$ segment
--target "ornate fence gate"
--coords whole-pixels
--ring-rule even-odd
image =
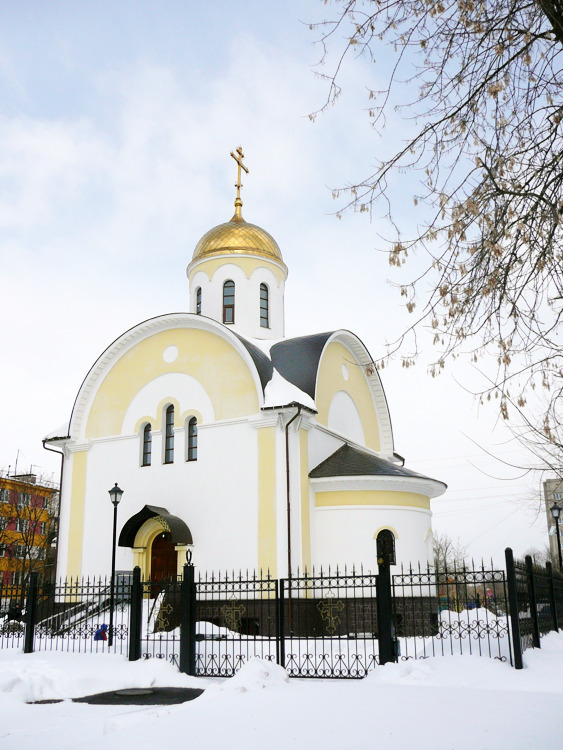
[[[279,608],[278,581],[267,575],[225,575],[204,575],[195,583],[196,613],[195,642],[195,675],[232,677],[246,661],[253,657],[279,662]]]
[[[290,676],[303,677],[346,678],[362,678],[378,664],[378,653],[376,595],[377,575],[336,570],[315,576],[300,575],[280,581],[280,662]]]

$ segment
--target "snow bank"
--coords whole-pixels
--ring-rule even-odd
[[[215,692],[230,693],[228,692],[243,693],[260,691],[267,688],[279,688],[289,684],[289,676],[283,668],[272,661],[251,657],[233,677],[213,686],[207,690],[207,694],[211,695]]]
[[[18,700],[25,702],[49,699],[67,699],[124,688],[158,686],[181,687],[204,687],[205,680],[188,677],[164,660],[152,659],[130,662],[125,657],[111,654],[78,654],[55,652],[41,652],[26,654],[11,651],[0,651],[0,693],[9,693]]]
[[[164,661],[152,660],[129,663],[124,658],[107,655],[0,653],[0,746],[5,750],[121,750],[125,747],[193,747],[199,750],[216,750],[221,747],[243,750],[267,744],[269,750],[306,749],[341,750],[350,746],[361,750],[387,745],[395,750],[435,750],[440,747],[458,750],[487,750],[559,747],[563,733],[563,717],[560,710],[563,693],[563,633],[553,633],[542,639],[542,648],[525,652],[525,669],[517,671],[495,659],[454,656],[403,662],[379,667],[363,680],[288,680],[286,672],[272,662],[253,658],[234,678],[222,681],[185,677]],[[26,706],[22,700],[75,695],[151,685],[205,686],[205,694],[193,701],[169,707],[96,706],[71,703]]]

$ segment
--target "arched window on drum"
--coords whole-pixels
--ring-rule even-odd
[[[233,324],[235,321],[235,286],[234,281],[230,280],[224,281],[223,290],[223,323],[228,324]]]
[[[260,286],[260,326],[265,328],[269,328],[269,290],[266,284],[262,283]]]

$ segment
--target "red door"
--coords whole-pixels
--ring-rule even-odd
[[[151,550],[151,580],[156,581],[168,578],[175,578],[177,574],[177,555],[174,544],[170,539],[170,532],[163,532],[154,539]]]

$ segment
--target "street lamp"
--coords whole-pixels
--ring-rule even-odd
[[[112,561],[110,589],[110,620],[109,625],[108,648],[112,648],[113,643],[114,597],[115,569],[116,547],[117,510],[117,507],[124,492],[119,488],[116,482],[114,487],[108,491],[114,508],[113,521]]]
[[[563,572],[563,566],[561,545],[559,525],[559,520],[562,508],[555,502],[550,509],[552,516],[555,522],[557,539],[558,554],[559,568],[560,572]]]

